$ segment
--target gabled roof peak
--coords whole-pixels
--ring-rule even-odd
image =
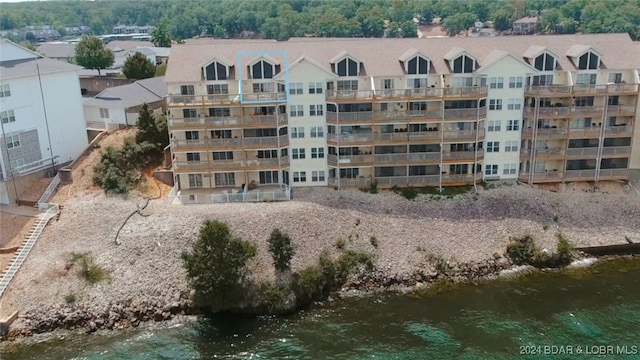
[[[468,51],[461,47],[457,46],[455,46],[444,55],[444,59],[448,61],[451,61],[457,58],[462,55],[466,55],[473,58],[473,60],[477,58],[468,52]]]
[[[332,64],[334,64],[342,60],[343,58],[348,57],[356,61],[361,62],[363,62],[361,60],[356,57],[345,50],[343,50],[330,60],[331,65]]]
[[[399,57],[399,61],[405,62],[418,55],[426,59],[430,60],[430,58],[422,52],[419,50],[415,48],[410,48]]]

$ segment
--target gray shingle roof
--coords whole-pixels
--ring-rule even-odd
[[[41,58],[37,60],[37,67],[36,64],[36,59],[29,59],[9,61],[0,62],[0,79],[9,79],[30,76],[35,76],[38,72],[38,66],[40,74],[45,74],[69,71],[78,71],[82,69],[81,67],[61,61],[47,58]]]
[[[137,81],[131,84],[118,86],[105,89],[93,98],[88,98],[84,99],[84,104],[89,106],[106,107],[116,107],[124,109],[144,104],[162,100],[168,93],[167,86],[164,81],[164,77],[156,77]]]

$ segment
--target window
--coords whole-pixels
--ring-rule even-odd
[[[232,138],[232,131],[230,130],[213,130],[210,132],[212,140],[213,139],[228,138]]]
[[[596,84],[596,79],[597,75],[595,74],[577,74],[576,83],[581,85],[588,84]]]
[[[219,152],[212,152],[212,159],[215,160],[232,160],[234,159],[233,152],[231,151],[223,151]]]
[[[215,84],[213,85],[207,85],[207,94],[228,94],[229,92],[228,85],[226,84]]]
[[[253,83],[253,93],[271,93],[275,92],[275,85],[272,83]]]
[[[15,148],[20,146],[20,139],[19,135],[14,135],[12,136],[8,136],[7,139],[7,147],[8,149]]]
[[[214,62],[209,65],[205,67],[204,72],[205,70],[205,76],[206,80],[226,80],[228,77],[227,67],[223,64],[216,62]]]
[[[590,97],[576,97],[574,100],[574,106],[580,107],[585,106],[594,106],[594,97],[592,96]]]
[[[304,114],[303,105],[291,105],[290,109],[290,117],[300,117],[304,116]]]
[[[489,87],[492,89],[502,89],[504,86],[504,78],[502,77],[490,77],[489,80]]]
[[[7,97],[8,97],[11,95],[10,88],[9,84],[4,84],[0,85],[0,98]]]
[[[537,76],[533,76],[532,86],[541,86],[552,85],[553,83],[553,75],[535,75]]]
[[[185,131],[185,138],[188,140],[198,140],[199,138],[199,132],[197,131]]]
[[[311,127],[311,131],[310,136],[313,138],[320,138],[324,137],[324,130],[323,126],[313,126],[315,127]]]
[[[622,73],[610,73],[608,78],[608,82],[618,84],[622,82]]]
[[[260,171],[259,174],[259,180],[260,184],[277,184],[278,182],[278,171]]]
[[[383,90],[387,90],[394,89],[394,79],[384,79],[382,80],[381,81],[381,87]]]
[[[305,159],[305,149],[303,148],[293,148],[292,151],[292,158],[295,159]]]
[[[427,88],[428,80],[429,79],[423,78],[419,78],[417,79],[407,79],[407,88],[412,89],[420,89]]]
[[[501,120],[489,120],[488,123],[488,131],[491,132],[496,132],[501,131]]]
[[[506,141],[505,152],[517,152],[518,150],[518,141],[516,140],[512,141]]]
[[[408,61],[406,66],[407,74],[415,75],[422,74],[429,74],[429,61],[421,56],[416,56]]]
[[[15,117],[14,110],[6,110],[8,111],[4,111],[0,112],[0,117],[2,124],[6,124],[8,123],[15,122]]]
[[[498,165],[496,164],[487,164],[485,168],[485,175],[497,175],[498,171]]]
[[[277,158],[277,150],[273,149],[275,150],[258,150],[256,155],[258,159],[267,158]]]
[[[555,57],[547,53],[545,53],[540,55],[534,59],[534,66],[537,70],[544,71],[553,71],[555,68]]]
[[[179,88],[181,89],[181,95],[195,95],[195,89],[193,85],[183,85]]]
[[[306,172],[304,171],[300,172],[293,172],[293,181],[296,182],[306,182]]]
[[[316,158],[322,159],[325,157],[324,148],[322,147],[318,148],[311,148],[311,158],[314,159],[318,159]]]
[[[310,105],[310,116],[322,116],[324,115],[323,110],[323,105]]]
[[[488,141],[487,144],[487,152],[495,152],[495,153],[499,152],[500,146],[500,142],[498,141]]]
[[[12,170],[20,167],[24,165],[24,159],[21,158],[21,159],[12,160],[10,163],[10,167]]]
[[[472,73],[475,69],[475,60],[465,55],[463,55],[456,58],[453,62],[453,73]]]
[[[325,181],[325,171],[312,171],[312,181],[314,182],[316,182],[321,181],[319,182]]]
[[[338,91],[345,90],[358,90],[358,81],[356,80],[341,80],[337,81],[337,89]]]
[[[599,57],[595,54],[591,52],[588,52],[579,57],[578,62],[578,69],[585,70],[589,69],[590,70],[594,70],[599,69],[599,63],[600,65]]]
[[[340,178],[358,178],[359,174],[359,168],[347,168],[343,169],[340,169]]]
[[[189,182],[189,187],[192,188],[198,188],[203,186],[202,179],[202,174],[188,174]]]
[[[186,155],[188,163],[189,162],[199,162],[200,160],[200,153],[187,153]]]
[[[517,120],[508,120],[507,123],[507,131],[519,131],[519,121]]]
[[[251,66],[251,73],[253,79],[269,79],[273,78],[274,72],[273,65],[263,60],[258,61],[258,62]]]
[[[517,168],[517,164],[513,163],[509,164],[505,164],[503,168],[503,175],[512,175],[516,174]]]
[[[291,130],[291,138],[304,138],[304,127],[292,127]]]
[[[233,173],[215,173],[214,176],[215,186],[235,186],[235,174]]]
[[[209,116],[212,117],[229,117],[230,115],[230,108],[209,108]]]
[[[509,88],[522,88],[523,86],[523,77],[521,76],[512,76],[510,77],[509,78]]]
[[[520,110],[522,107],[522,99],[520,98],[509,98],[508,101],[508,105],[507,109],[510,110]]]
[[[303,94],[303,83],[289,83],[289,94],[292,95],[296,95]]]
[[[502,110],[502,99],[490,99],[489,104],[489,110]]]
[[[323,83],[321,82],[310,82],[309,85],[309,94],[322,94],[323,92]]]
[[[196,118],[197,116],[197,110],[195,109],[183,109],[183,117],[186,118]]]
[[[336,68],[336,72],[338,76],[359,76],[359,63],[352,59],[347,57],[337,63]]]

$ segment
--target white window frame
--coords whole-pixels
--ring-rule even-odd
[[[191,188],[201,188],[203,187],[202,174],[188,174],[189,186]]]
[[[489,164],[485,166],[485,175],[490,176],[497,175],[499,166],[496,164]]]
[[[21,158],[17,159],[11,160],[10,165],[10,170],[13,170],[24,165],[25,164],[24,159],[25,158]]]
[[[323,138],[324,136],[324,127],[322,126],[313,126],[315,127],[311,127],[310,136],[310,137],[315,138]]]
[[[305,134],[304,127],[291,127],[291,138],[304,138],[305,136]]]
[[[488,127],[487,131],[490,132],[497,132],[501,131],[501,120],[488,120]]]
[[[107,108],[99,108],[100,118],[103,119],[108,119],[109,117],[109,109]]]
[[[302,95],[304,94],[304,90],[303,83],[289,83],[289,95]]]
[[[428,75],[430,70],[430,60],[422,56],[418,55],[417,55],[405,61],[405,70],[408,75]],[[411,73],[409,69],[409,62],[413,60],[416,59],[416,71],[415,73]],[[423,60],[426,62],[426,72],[421,74],[420,69],[420,61]]]
[[[486,152],[489,153],[498,153],[500,150],[500,141],[489,141],[488,140],[486,148],[487,146]]]
[[[489,85],[490,89],[503,89],[504,87],[504,77],[490,77],[489,80]]]
[[[522,108],[522,98],[510,98],[508,99],[507,110],[521,110]]]
[[[8,97],[11,96],[10,85],[8,84],[1,84],[0,87],[0,98]]]
[[[576,77],[576,84],[579,85],[591,85],[596,84],[597,78],[597,74],[595,73],[578,73]]]
[[[516,140],[512,140],[510,141],[506,141],[505,146],[505,152],[517,152],[518,150],[518,141]]]
[[[342,77],[356,77],[360,75],[360,71],[361,63],[355,59],[347,56],[335,63],[335,74]],[[349,71],[349,61],[352,61],[356,63],[356,74],[351,74]],[[345,62],[345,75],[340,75],[339,72],[339,64],[343,62]]]
[[[517,172],[517,164],[513,163],[509,163],[511,164],[505,164],[503,167],[503,175],[515,175]]]
[[[321,82],[309,82],[309,86],[308,91],[309,94],[322,94],[323,92],[323,83]]]
[[[15,116],[14,110],[8,110],[0,112],[0,117],[2,124],[6,124],[8,123],[15,122],[16,121]]]
[[[301,171],[299,172],[295,171],[297,172],[293,172],[293,182],[306,182],[306,171]]]
[[[325,171],[312,171],[312,182],[321,182],[325,181]]]
[[[10,135],[6,137],[7,141],[7,149],[10,149],[20,147],[21,145],[20,135],[18,134],[14,135]]]
[[[301,160],[306,159],[305,148],[292,148],[292,159],[297,160]]]
[[[507,131],[519,131],[520,127],[520,121],[518,120],[507,120]]]
[[[337,80],[336,85],[336,90],[341,91],[355,91],[359,89],[359,81],[357,80]]]
[[[391,90],[395,88],[394,85],[394,79],[382,79],[381,82],[381,89],[384,90]]]
[[[313,147],[315,148],[311,148],[311,158],[314,159],[324,159],[325,157],[324,147],[319,147],[317,148]]]
[[[290,117],[300,117],[304,116],[304,106],[302,105],[290,105]]]
[[[235,186],[235,173],[231,172],[227,172],[225,173],[215,173],[214,176],[214,185],[222,187],[223,186]]]
[[[502,110],[502,99],[490,99],[489,102],[489,110]]]
[[[509,79],[509,88],[522,88],[523,86],[523,80],[524,80],[522,76],[510,76]]]
[[[407,78],[407,89],[424,89],[428,87],[428,79],[424,77],[420,78],[412,77],[411,78]]]

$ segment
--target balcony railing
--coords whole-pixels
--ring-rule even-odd
[[[188,170],[201,171],[221,169],[251,168],[254,167],[271,167],[275,168],[289,164],[289,157],[281,157],[280,159],[276,158],[264,159],[242,160],[222,160],[200,161],[176,161],[173,163],[176,170]]]
[[[635,107],[633,106],[615,105],[610,105],[608,106],[607,107],[607,115],[610,116],[618,115],[619,116],[633,116],[635,113]]]
[[[407,89],[371,90],[326,90],[326,99],[329,101],[377,101],[407,99],[421,99],[449,97],[462,98],[487,96],[487,86],[477,86],[475,87],[461,87],[439,88]]]
[[[627,146],[607,147],[606,146],[602,148],[602,154],[603,156],[608,155],[630,155],[631,153],[631,147]]]
[[[567,156],[571,157],[575,157],[590,156],[588,157],[596,156],[598,152],[598,147],[587,147],[583,148],[570,148],[566,150],[566,152]]]
[[[598,114],[596,115],[602,114],[603,110],[603,107],[599,106],[576,106],[571,108],[571,116],[576,115],[580,116],[588,114]]]
[[[569,136],[572,138],[588,138],[599,137],[601,132],[601,128],[599,127],[594,127],[590,128],[575,128],[569,129]]]
[[[337,155],[330,154],[328,157],[328,161],[335,164],[339,163],[340,164],[371,164],[374,160],[374,156],[370,154],[364,155],[339,155],[339,159]]]
[[[551,96],[556,95],[569,95],[573,94],[580,95],[600,95],[626,93],[638,93],[638,84],[612,84],[610,85],[578,85],[572,86],[558,85],[536,86],[529,85],[525,87],[525,95],[532,95]]]
[[[455,152],[442,152],[442,160],[468,160],[473,161],[476,156],[476,151],[459,151]],[[480,158],[484,157],[484,152],[482,148],[477,151],[477,157]]]
[[[519,175],[519,179],[523,181],[529,181],[530,177],[533,176],[533,182],[542,181],[559,181],[563,178],[564,174],[562,171],[554,171],[536,172],[532,175],[527,172],[521,172]]]
[[[261,125],[270,126],[283,125],[287,124],[287,114],[279,114],[278,116],[274,115],[256,115],[237,117],[232,116],[226,117],[210,117],[188,118],[173,118],[169,120],[170,126],[175,127],[195,128],[218,127],[243,126],[257,126]]]
[[[609,127],[605,127],[605,136],[614,135],[626,135],[630,136],[633,135],[634,130],[633,126],[613,126]]]
[[[615,178],[624,178],[628,179],[629,175],[629,170],[625,168],[621,169],[601,169],[599,172],[599,177],[600,179]]]
[[[542,129],[537,129],[537,137],[543,139],[562,138],[566,138],[568,130],[564,128],[546,128]],[[530,128],[524,128],[523,131],[523,136],[529,138],[533,137],[534,129]]]
[[[568,180],[588,180],[595,179],[596,172],[595,168],[591,170],[569,170],[565,171],[565,179]]]
[[[211,139],[185,140],[178,140],[174,139],[172,142],[174,147],[178,149],[185,149],[207,147],[222,147],[245,146],[278,146],[278,142],[280,146],[288,145],[288,135],[280,135],[282,136],[264,137],[231,138]]]
[[[220,94],[198,95],[168,95],[166,98],[167,104],[171,106],[201,106],[227,104],[240,104],[241,94]],[[242,102],[269,101],[282,101],[286,100],[286,93],[282,92],[269,92],[267,93],[250,93],[242,94]]]
[[[563,149],[537,149],[539,150],[535,150],[536,159],[537,158],[556,157],[560,157],[565,155],[565,150]],[[531,149],[521,149],[521,153],[520,151],[521,156],[530,157],[531,153]]]
[[[371,177],[347,178],[343,178],[337,179],[339,178],[328,177],[328,184],[333,186],[348,187],[356,187],[361,188],[370,186],[371,182]]]

